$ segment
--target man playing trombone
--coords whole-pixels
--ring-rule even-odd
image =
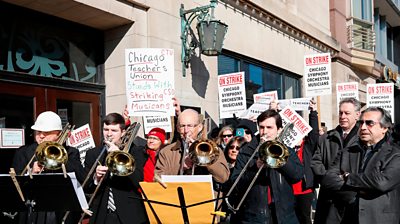
[[[38,174],[44,172],[62,172],[61,169],[55,170],[48,170],[35,159],[35,153],[38,149],[40,144],[44,142],[56,142],[59,140],[62,129],[62,123],[59,115],[51,111],[47,111],[40,114],[37,118],[34,125],[31,127],[34,131],[35,143],[27,146],[23,146],[16,151],[12,164],[12,166],[18,174],[24,175],[27,173]],[[33,212],[29,218],[27,213],[21,213],[19,219],[20,219],[19,223],[33,223],[28,221],[29,219],[37,224],[45,224],[60,223],[63,216],[62,216],[61,212]],[[66,150],[68,155],[68,159],[65,165],[67,172],[75,172],[78,181],[82,183],[84,176],[84,171],[80,161],[79,151],[75,148],[63,146]],[[74,216],[71,216],[66,223],[76,223],[76,221],[72,221]],[[64,145],[63,141],[60,145]]]
[[[246,197],[242,198],[243,206],[239,203],[237,207],[229,206],[237,213],[232,215],[231,219],[231,223],[280,223],[289,224],[298,223],[294,208],[294,197],[291,185],[299,181],[303,176],[303,167],[295,153],[291,148],[281,149],[289,151],[289,155],[282,166],[276,167],[267,166],[265,161],[260,159],[260,151],[261,147],[257,147],[257,144],[247,144],[241,150],[237,158],[235,166],[230,181],[236,183],[232,186],[238,193],[239,197],[247,190],[249,190]],[[260,133],[258,137],[261,143],[269,141],[275,141],[282,130],[282,120],[278,112],[274,110],[266,110],[257,117],[257,121]],[[251,188],[247,189],[250,184],[253,180],[255,181]],[[283,147],[273,145],[272,147]],[[256,153],[254,157],[252,159],[253,153]],[[227,199],[232,201],[232,198]]]
[[[192,109],[187,109],[179,114],[176,127],[181,138],[176,142],[161,149],[156,165],[155,173],[158,175],[170,175],[195,174],[211,174],[216,182],[223,183],[229,178],[229,169],[224,154],[220,148],[219,150],[219,155],[215,162],[206,166],[196,166],[188,155],[188,150],[194,141],[198,139],[203,127],[201,116],[198,112]]]
[[[111,153],[120,151],[122,138],[127,134],[125,124],[125,120],[123,116],[117,113],[109,113],[103,121],[103,136],[105,140],[105,145],[99,148],[89,150],[86,155],[85,162],[85,168],[88,175],[87,177],[89,181],[85,188],[87,192],[93,193],[89,203],[92,199],[94,203],[89,207],[94,211],[89,223],[104,224],[108,223],[113,224],[131,224],[148,223],[147,217],[143,202],[140,200],[141,196],[139,190],[139,182],[143,180],[143,168],[145,160],[143,151],[131,145],[128,146],[127,153],[133,156],[134,164],[134,172],[118,175],[110,171],[110,167],[106,166],[106,161]],[[88,171],[97,166],[94,174]],[[132,138],[136,137],[133,134]]]

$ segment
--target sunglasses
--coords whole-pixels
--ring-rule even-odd
[[[227,135],[222,135],[223,138],[230,137],[234,136],[232,135],[234,134],[225,134]]]
[[[379,123],[372,120],[359,120],[358,122],[360,125],[361,126],[365,123],[368,127],[372,127],[376,124]]]
[[[240,146],[231,145],[229,148],[231,150],[236,149],[238,152],[240,148]]]

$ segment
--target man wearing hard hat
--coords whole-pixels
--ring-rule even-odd
[[[35,142],[29,145],[23,146],[17,149],[13,159],[12,166],[18,174],[24,175],[29,172],[33,174],[52,172],[59,173],[63,171],[61,169],[49,170],[34,156],[36,151],[40,148],[39,145],[44,142],[56,142],[58,141],[63,128],[62,127],[61,118],[55,113],[51,111],[45,111],[38,116],[34,124],[31,128],[34,132]],[[65,166],[67,172],[75,172],[78,181],[82,183],[85,177],[84,169],[80,161],[79,152],[76,148],[64,146],[62,141],[62,146],[66,149],[68,157]],[[34,212],[29,219],[36,220],[34,223],[38,224],[51,223],[60,223],[63,216],[60,212]],[[20,223],[27,223],[28,221],[27,213],[22,213],[19,215]],[[70,221],[66,223],[76,223],[77,221],[68,220]],[[70,215],[71,219],[75,216]],[[29,165],[29,169],[25,168]]]

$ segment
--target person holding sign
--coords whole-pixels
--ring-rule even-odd
[[[338,191],[342,194],[337,195],[342,201],[334,201],[334,206],[339,208],[343,213],[341,223],[361,223],[363,224],[390,223],[396,224],[400,222],[400,196],[399,192],[400,180],[399,176],[400,170],[400,149],[398,145],[390,143],[390,130],[392,126],[391,116],[389,112],[379,107],[369,107],[361,113],[361,116],[359,121],[358,142],[341,151],[323,179],[322,184],[325,188],[334,191]]]
[[[211,174],[216,182],[223,183],[229,178],[229,169],[223,151],[219,148],[219,155],[217,160],[212,164],[205,166],[196,166],[188,155],[188,151],[191,145],[194,141],[199,140],[203,130],[203,120],[200,114],[196,111],[192,109],[186,109],[179,114],[176,127],[180,137],[176,142],[161,149],[156,163],[155,174],[160,175],[169,175],[198,174]]]
[[[89,177],[89,181],[85,190],[89,193],[93,193],[100,182],[101,184],[94,198],[94,203],[92,204],[93,216],[90,217],[90,223],[108,223],[112,224],[125,223],[135,224],[148,223],[147,213],[146,213],[143,202],[140,200],[141,194],[139,191],[139,182],[143,180],[143,168],[145,160],[143,150],[137,147],[133,143],[128,151],[135,160],[135,168],[133,173],[126,176],[113,175],[108,171],[108,167],[104,164],[107,154],[114,151],[120,150],[117,145],[121,143],[122,136],[126,133],[125,120],[123,116],[117,113],[110,113],[103,119],[103,136],[106,142],[102,147],[88,150],[85,160],[85,168],[88,173],[89,171],[98,158],[105,146],[107,152],[100,157],[98,161],[99,165],[97,166],[93,177]]]
[[[335,129],[328,131],[325,135],[320,138],[317,148],[313,156],[311,166],[315,175],[316,181],[322,179],[329,167],[340,152],[345,148],[357,144],[358,138],[357,134],[359,127],[357,121],[359,120],[361,105],[357,99],[353,98],[343,98],[339,104],[339,124]],[[340,197],[337,197],[334,192],[328,190],[321,186],[318,197],[315,217],[314,222],[317,223],[326,223],[327,220],[333,220],[338,219],[338,223],[341,216],[338,211],[334,211],[331,209],[333,200],[340,200]]]
[[[302,180],[292,185],[296,201],[295,206],[295,210],[300,224],[312,224],[311,214],[311,210],[312,202],[314,198],[314,175],[310,164],[317,144],[318,144],[319,133],[318,126],[318,113],[316,109],[316,102],[312,99],[309,104],[309,124],[312,128],[311,132],[304,138],[300,142],[295,148],[296,153],[299,159],[304,167],[304,175]]]
[[[236,187],[239,194],[243,194],[246,190],[259,168],[264,167],[249,192],[238,212],[231,217],[231,223],[251,224],[258,223],[286,223],[290,224],[298,222],[294,208],[295,199],[291,185],[301,180],[304,174],[303,167],[292,148],[288,148],[290,154],[285,165],[278,168],[274,168],[266,167],[266,164],[258,158],[258,153],[250,162],[248,168],[243,174]],[[262,141],[276,140],[279,134],[282,130],[282,119],[278,112],[274,110],[266,110],[257,117],[257,121],[260,133],[258,137]],[[254,144],[247,144],[247,147],[242,148],[237,158],[236,163],[230,181],[233,182],[237,179],[242,170],[249,160],[254,151],[257,147],[258,141]]]

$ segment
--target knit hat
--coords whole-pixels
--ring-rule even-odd
[[[34,125],[30,127],[32,128],[31,129],[38,131],[47,132],[49,131],[62,130],[62,124],[61,119],[58,114],[55,113],[51,111],[46,111],[42,113],[41,113],[37,118]]]
[[[166,136],[166,133],[164,129],[160,128],[153,128],[153,130],[152,128],[148,134],[148,136],[154,136],[160,139],[162,143],[163,144],[164,144]]]

